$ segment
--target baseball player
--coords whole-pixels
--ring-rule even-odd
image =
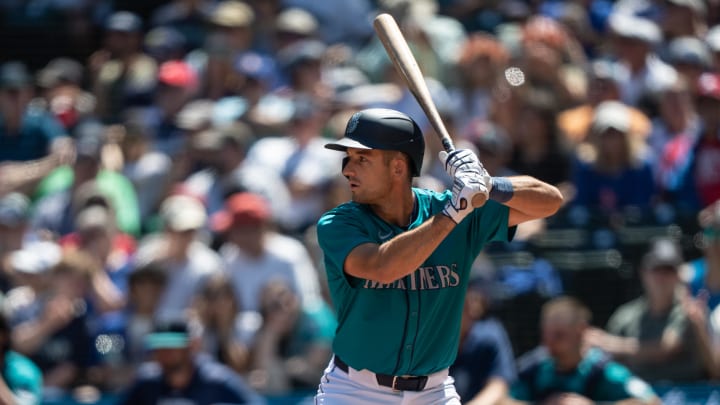
[[[344,138],[325,147],[345,152],[342,171],[349,184],[353,200],[326,212],[318,222],[318,241],[323,251],[329,287],[338,319],[338,326],[333,347],[334,355],[321,380],[316,397],[317,404],[461,404],[448,371],[457,354],[462,308],[471,265],[485,243],[492,241],[510,241],[518,223],[551,215],[561,206],[562,196],[555,187],[528,176],[491,178],[471,151],[440,152],[440,158],[454,182],[452,190],[441,193],[412,187],[412,179],[420,174],[425,148],[423,134],[411,118],[397,111],[385,109],[367,109],[354,114],[348,122]],[[473,208],[470,202],[477,195],[489,196],[487,203],[480,208]]]

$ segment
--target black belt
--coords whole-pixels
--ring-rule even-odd
[[[427,376],[411,376],[407,377],[388,375],[375,373],[376,379],[379,385],[391,388],[398,391],[421,391],[425,388],[428,378]],[[334,356],[334,363],[338,368],[347,373],[349,372],[349,366],[337,356]]]

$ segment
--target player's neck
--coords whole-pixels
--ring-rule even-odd
[[[407,188],[406,190],[400,191],[394,194],[390,194],[386,199],[376,204],[371,205],[373,212],[385,221],[393,225],[403,228],[407,228],[414,219],[415,205],[415,197],[411,188]]]

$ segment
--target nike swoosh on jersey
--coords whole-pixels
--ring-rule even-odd
[[[391,238],[393,235],[393,231],[391,230],[384,234],[380,233],[383,231],[378,231],[378,238],[383,241],[384,241]]]

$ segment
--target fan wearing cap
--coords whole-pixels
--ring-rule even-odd
[[[321,134],[326,121],[326,111],[311,98],[299,97],[294,100],[292,117],[286,130],[288,136],[278,137],[263,137],[253,144],[249,150],[245,164],[263,170],[272,172],[283,179],[290,192],[290,205],[288,211],[278,212],[277,223],[285,233],[300,234],[314,224],[327,207],[325,194],[331,183],[338,177],[334,170],[341,161],[341,156],[323,147],[325,140]]]
[[[643,151],[643,144],[629,134],[631,117],[629,107],[618,101],[607,101],[600,104],[595,110],[587,145],[578,149],[572,181],[575,191],[575,196],[571,203],[583,206],[600,213],[610,213],[632,206],[643,208],[650,207],[657,193],[651,165]]]
[[[43,389],[42,372],[34,362],[25,356],[15,351],[11,347],[11,326],[5,313],[0,313],[0,402],[7,404],[14,404],[37,405],[42,404],[42,395]]]
[[[3,270],[0,274],[0,290],[6,291],[9,286],[9,281],[6,276],[11,272],[7,271],[7,263],[2,262],[10,252],[21,249],[24,245],[25,241],[28,236],[28,224],[30,217],[30,200],[22,194],[18,193],[9,193],[4,196],[0,197],[0,268]]]
[[[51,232],[58,236],[67,235],[73,231],[75,216],[90,197],[97,197],[104,204],[112,208],[117,219],[120,230],[131,235],[140,235],[140,219],[136,192],[132,184],[124,175],[113,170],[103,168],[102,155],[107,142],[106,127],[95,120],[89,120],[78,125],[74,131],[76,150],[76,159],[72,165],[60,167],[51,173],[38,185],[34,195],[37,201],[33,217],[33,227]]]
[[[206,69],[206,94],[209,98],[214,100],[226,95],[228,79],[232,77],[233,65],[236,58],[251,47],[253,39],[253,25],[255,21],[255,12],[246,2],[238,0],[224,0],[217,3],[209,14],[208,23],[210,24],[211,30],[206,39],[204,49],[208,57]]]
[[[30,192],[44,176],[57,167],[72,162],[74,158],[72,143],[61,123],[48,111],[35,103],[30,102],[34,94],[33,79],[24,63],[17,61],[11,61],[0,64],[0,195],[13,191]]]
[[[296,239],[272,230],[271,214],[267,200],[262,196],[247,192],[232,194],[226,201],[224,209],[213,215],[211,223],[213,230],[220,233],[225,242],[219,250],[243,309],[251,311],[258,311],[260,306],[260,292],[263,286],[273,279],[283,279],[300,297],[304,305],[314,306],[321,304],[319,281],[318,274],[306,248]]]
[[[326,144],[327,148],[346,153],[341,170],[349,185],[352,200],[329,210],[317,222],[317,239],[323,253],[329,289],[339,324],[333,345],[334,357],[321,380],[316,397],[318,404],[459,404],[460,400],[448,371],[458,351],[461,318],[471,265],[486,243],[509,241],[520,223],[553,215],[563,202],[558,188],[529,176],[489,177],[473,152],[466,149],[440,153],[440,159],[453,180],[452,190],[437,192],[412,186],[413,179],[421,173],[425,144],[422,132],[409,116],[394,110],[374,108],[359,111],[349,118],[343,139]],[[474,208],[470,201],[480,194],[490,197],[482,207]]]
[[[680,248],[674,240],[666,238],[659,238],[651,242],[640,263],[640,273],[643,290],[643,295],[634,300],[620,306],[611,316],[606,327],[607,332],[596,328],[587,334],[587,343],[602,349],[629,368],[634,374],[652,384],[663,381],[677,383],[699,381],[707,378],[709,372],[706,368],[699,349],[700,342],[690,325],[682,304],[679,273],[683,260]]]
[[[150,262],[158,263],[167,269],[167,280],[165,289],[155,315],[164,319],[182,314],[189,309],[197,290],[210,275],[222,271],[223,265],[219,255],[211,249],[198,237],[199,231],[205,228],[207,220],[206,207],[196,198],[188,195],[174,194],[165,199],[160,206],[160,216],[163,228],[161,232],[145,238],[141,243],[135,256],[135,266],[142,266]]]
[[[164,403],[191,403],[200,405],[225,404],[266,404],[265,400],[254,392],[236,373],[208,357],[199,354],[200,344],[200,333],[198,325],[187,321],[182,318],[174,318],[156,322],[152,332],[146,337],[146,346],[150,353],[152,361],[140,367],[134,382],[121,395],[118,404],[128,405]]]
[[[158,67],[157,86],[154,97],[154,105],[150,108],[146,125],[149,131],[153,135],[152,140],[154,149],[172,156],[181,152],[186,145],[186,132],[177,125],[178,114],[198,93],[200,85],[200,80],[194,68],[184,61],[173,60],[165,62]]]
[[[106,123],[117,123],[121,121],[121,115],[126,108],[137,106],[148,106],[152,100],[151,96],[156,84],[157,73],[158,67],[154,59],[142,51],[143,21],[138,15],[128,11],[117,11],[108,17],[104,26],[103,47],[91,55],[88,62],[93,94],[97,97],[97,114]]]
[[[621,100],[631,106],[637,106],[642,99],[653,92],[672,84],[677,79],[678,73],[673,67],[662,61],[654,51],[654,47],[662,41],[662,33],[656,23],[649,19],[619,12],[615,12],[609,18],[608,24],[612,35],[610,43],[614,54],[626,72],[621,78]]]

